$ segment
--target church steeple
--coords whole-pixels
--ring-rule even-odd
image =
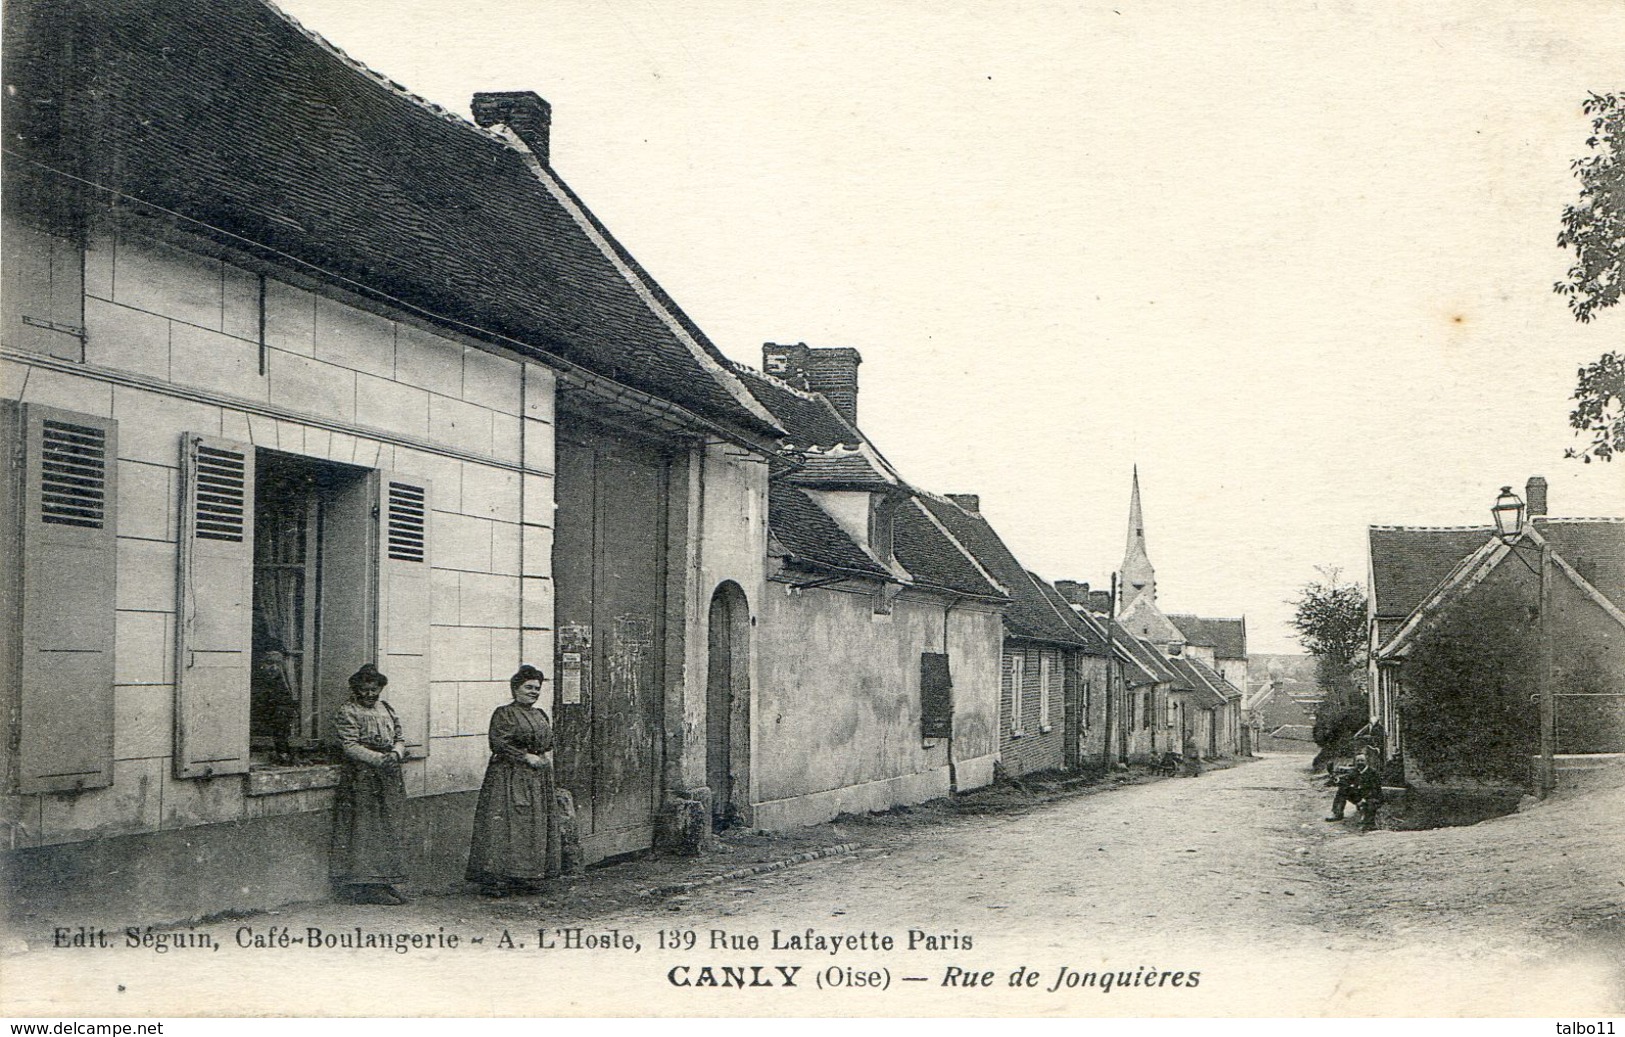
[[[1155,574],[1147,553],[1137,464],[1134,468],[1125,554],[1119,572],[1119,590],[1118,613],[1124,615],[1141,597],[1154,606],[1156,602]]]

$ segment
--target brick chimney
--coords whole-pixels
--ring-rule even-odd
[[[1089,583],[1067,580],[1057,580],[1053,584],[1069,604],[1083,607],[1088,611],[1097,615],[1106,615],[1110,610],[1111,599],[1108,591],[1092,590]]]
[[[853,425],[857,424],[858,365],[863,361],[857,349],[846,347],[808,347],[805,343],[789,344],[763,343],[763,370],[797,387],[824,395],[842,416]]]
[[[1526,483],[1525,499],[1527,510],[1527,518],[1532,519],[1546,516],[1548,511],[1548,485],[1546,479],[1540,476],[1532,476]]]
[[[971,494],[946,494],[947,498],[961,509],[971,514],[979,514],[979,495]]]
[[[1063,598],[1070,604],[1079,605],[1088,605],[1090,590],[1088,583],[1069,580],[1055,580],[1054,585]]]
[[[762,370],[799,389],[807,389],[805,373],[808,348],[804,343],[790,344],[780,344],[769,342],[762,345]]]
[[[549,162],[551,114],[551,105],[533,91],[504,91],[500,92],[476,92],[473,97],[471,107],[475,121],[479,126],[488,128],[497,124],[507,125],[543,164]]]

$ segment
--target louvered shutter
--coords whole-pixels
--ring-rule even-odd
[[[23,412],[24,476],[22,528],[21,639],[18,762],[19,791],[25,793],[106,787],[112,784],[116,544],[116,422],[30,404]]]
[[[384,695],[402,722],[404,735],[412,756],[426,755],[428,742],[430,607],[429,501],[430,487],[425,480],[407,479],[383,471],[379,475],[379,600],[377,664],[390,680]]]
[[[921,698],[922,738],[933,739],[951,737],[953,716],[952,685],[948,655],[928,652],[921,654],[920,680]]]
[[[249,734],[253,574],[254,463],[253,446],[189,434],[183,439],[183,478],[175,742],[175,775],[185,779],[247,772],[249,764]]]

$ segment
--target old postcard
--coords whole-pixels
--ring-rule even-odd
[[[1625,10],[1604,4],[1098,3],[524,3],[517,0],[16,0],[6,5],[0,563],[6,924],[0,948],[0,1011],[12,1018],[633,1016],[1546,1017],[1580,1035],[1625,1010],[1625,524],[1625,306]]]

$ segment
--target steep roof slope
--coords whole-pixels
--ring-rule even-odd
[[[1213,647],[1216,658],[1243,659],[1247,658],[1245,620],[1241,618],[1209,618],[1180,614],[1171,614],[1167,617],[1185,634],[1188,642],[1195,645]]]
[[[769,515],[773,534],[784,548],[792,553],[794,561],[870,576],[884,581],[895,581],[895,577],[858,546],[833,519],[801,490],[778,479],[769,484]]]
[[[21,25],[23,40],[8,32],[7,83],[19,91],[6,99],[8,178],[23,169],[68,169],[96,186],[89,198],[178,217],[187,227],[293,262],[450,323],[563,360],[719,421],[760,433],[778,431],[727,368],[725,359],[626,255],[553,173],[504,141],[370,74],[259,0],[123,0],[119,3],[8,5],[8,29]],[[33,9],[22,21],[10,18],[18,7]],[[650,301],[667,303],[667,320]]]
[[[981,513],[967,512],[951,501],[922,493],[918,498],[923,507],[942,524],[955,539],[969,550],[979,564],[1011,593],[1011,601],[1005,612],[1005,621],[1011,633],[1016,636],[1088,647],[1090,642],[1071,622],[1060,615],[1056,606],[1038,585],[1035,579],[1018,561]]]
[[[1598,591],[1618,607],[1625,609],[1625,518],[1543,518],[1535,520],[1535,527],[1548,541],[1553,549]]]
[[[1421,527],[1373,526],[1368,530],[1371,567],[1371,590],[1377,617],[1386,619],[1402,618],[1410,614],[1439,582],[1452,572],[1458,562],[1482,545],[1493,531],[1490,527]]]
[[[898,510],[893,521],[894,556],[918,583],[987,598],[1007,598],[1006,587],[996,584],[967,552],[964,545],[938,522],[927,508],[925,495],[914,492]]]

